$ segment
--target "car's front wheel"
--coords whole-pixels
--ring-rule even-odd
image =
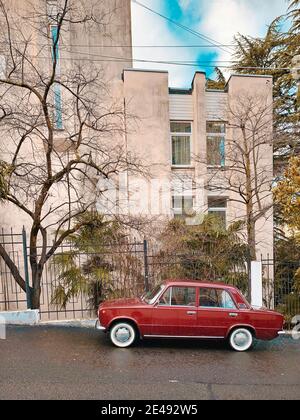
[[[110,333],[110,338],[112,343],[116,346],[120,348],[125,348],[129,347],[135,342],[136,338],[136,331],[134,327],[130,324],[125,322],[119,322],[121,323],[117,323],[111,328]]]
[[[252,347],[254,339],[251,331],[245,328],[240,328],[235,330],[231,333],[231,334],[229,338],[229,342],[232,349],[238,352],[245,352],[249,350]]]

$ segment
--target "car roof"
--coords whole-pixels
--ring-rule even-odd
[[[169,279],[165,281],[164,282],[165,285],[178,286],[182,286],[182,285],[186,286],[214,288],[220,288],[220,287],[228,289],[232,289],[236,290],[236,286],[226,284],[222,282],[212,282],[200,280],[182,279]]]

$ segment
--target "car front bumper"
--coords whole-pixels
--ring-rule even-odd
[[[106,332],[106,328],[102,326],[99,320],[97,320],[95,325],[95,329],[99,331]]]

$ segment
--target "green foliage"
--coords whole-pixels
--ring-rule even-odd
[[[292,27],[290,33],[293,33],[295,37],[300,36],[300,0],[289,0],[290,3],[289,8],[289,15],[292,19],[293,22]],[[298,48],[300,51],[300,44],[298,41]]]
[[[197,226],[187,226],[183,221],[177,220],[172,220],[169,224],[162,236],[163,245],[161,255],[163,262],[167,255],[171,260],[169,264],[165,261],[166,270],[162,277],[170,277],[171,274],[175,277],[190,278],[202,280],[219,281],[235,285],[245,292],[248,286],[248,277],[245,264],[249,255],[248,247],[242,240],[240,235],[243,222],[237,222],[233,224],[226,229],[221,219],[213,215],[206,215],[203,222]],[[176,258],[176,264],[174,264],[174,258]],[[168,267],[172,267],[171,273]]]
[[[285,296],[282,303],[276,307],[276,310],[281,313],[285,316],[285,320],[288,325],[290,325],[292,320],[295,316],[299,314],[300,302],[300,294],[298,293],[292,293]]]
[[[300,268],[298,268],[300,263],[300,243],[295,236],[277,240],[275,243],[275,287],[277,299],[277,310],[285,316],[287,324],[289,324],[294,316],[300,314]]]
[[[224,90],[226,85],[226,79],[224,75],[221,70],[217,67],[215,68],[216,76],[216,80],[208,79],[207,82],[207,88],[209,89]]]
[[[278,183],[274,191],[275,200],[280,206],[284,219],[284,223],[289,226],[290,230],[299,234],[300,234],[300,156],[291,158],[288,166],[285,171],[283,178]]]
[[[96,212],[87,212],[77,218],[78,224],[83,223],[84,225],[81,229],[74,234],[68,237],[68,240],[72,246],[80,252],[89,253],[102,251],[104,247],[113,242],[119,241],[124,236],[122,233],[121,226],[117,222],[105,220],[103,216]]]
[[[277,129],[290,126],[298,122],[300,117],[299,109],[297,107],[296,82],[293,78],[291,73],[288,69],[292,67],[292,60],[296,53],[293,49],[290,44],[291,35],[284,35],[281,31],[282,18],[280,17],[272,22],[264,38],[255,38],[239,34],[235,37],[236,45],[235,58],[237,62],[232,69],[239,73],[263,75],[269,75],[273,76],[274,84],[274,122]],[[284,137],[278,145],[282,146],[281,142],[293,141]],[[254,67],[267,68],[265,69],[258,69]]]
[[[300,259],[300,242],[297,237],[293,236],[291,236],[286,238],[277,240],[275,243],[275,256],[276,260],[282,262],[283,264],[286,263],[299,263]]]
[[[52,303],[63,308],[73,299],[78,297],[81,293],[88,296],[88,302],[91,309],[97,309],[101,301],[105,299],[113,293],[113,287],[110,274],[114,268],[106,258],[104,251],[106,247],[123,238],[121,227],[117,223],[106,221],[103,216],[95,212],[88,212],[77,219],[78,223],[85,222],[84,226],[72,236],[68,237],[70,248],[71,250],[57,254],[53,258],[53,265],[58,274],[58,284],[55,288],[52,297]]]

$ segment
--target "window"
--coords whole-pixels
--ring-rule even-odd
[[[226,227],[227,219],[226,215],[227,211],[227,199],[223,197],[209,197],[208,200],[208,213],[216,216],[220,218],[224,225],[224,227]]]
[[[54,92],[54,116],[55,128],[59,130],[63,130],[62,109],[62,102],[61,87],[59,83],[55,83],[53,88]],[[59,52],[58,31],[58,27],[54,25],[50,27],[52,46],[52,61],[56,60],[56,77],[59,78],[60,76],[60,56]]]
[[[171,132],[172,144],[172,165],[177,166],[191,166],[191,123],[185,122],[171,122],[170,128]]]
[[[167,289],[167,290],[160,299],[159,305],[162,306],[171,306],[171,293],[172,289],[171,287]]]
[[[150,304],[154,303],[157,297],[162,291],[164,287],[163,285],[158,285],[160,286],[157,286],[152,290],[148,292],[145,293],[142,297],[143,301],[144,299],[146,303]]]
[[[194,201],[193,197],[187,196],[173,196],[172,199],[172,206],[175,218],[181,218],[185,219],[186,216],[189,216],[193,214],[193,211]]]
[[[5,78],[6,74],[6,57],[2,55],[0,55],[0,78]]]
[[[211,308],[232,309],[236,309],[236,306],[232,298],[228,292],[224,290],[220,289],[206,288],[201,288],[200,291],[199,306],[203,308]]]
[[[160,305],[163,306],[196,306],[196,288],[192,287],[170,287],[164,294],[160,300]]]
[[[207,162],[208,166],[212,166],[223,167],[225,166],[225,142],[226,126],[224,122],[207,122],[206,133],[207,131]]]

